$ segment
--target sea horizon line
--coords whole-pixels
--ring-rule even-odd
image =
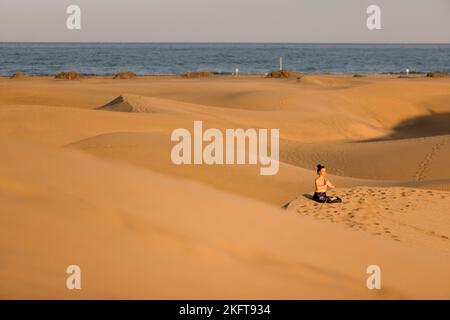
[[[450,43],[440,42],[433,43],[417,42],[418,43],[412,42],[228,42],[214,41],[210,42],[206,41],[202,42],[189,42],[167,41],[158,42],[146,41],[0,41],[0,44],[185,44],[190,45],[201,44],[212,45],[216,44],[221,45],[231,44],[236,45],[247,45],[252,44],[259,45],[375,45],[373,46],[380,45],[450,45]]]

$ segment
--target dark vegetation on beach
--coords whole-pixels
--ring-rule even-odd
[[[189,79],[202,78],[206,78],[216,76],[226,76],[233,75],[233,73],[229,72],[221,72],[204,70],[204,71],[200,70],[201,71],[198,71],[187,72],[180,74],[181,77]]]
[[[211,77],[215,75],[213,72],[209,71],[192,71],[194,72],[190,72],[182,73],[180,76],[184,78],[200,78]]]
[[[439,71],[434,71],[427,73],[426,77],[431,77],[438,78],[450,76],[449,75],[447,72]]]
[[[19,79],[28,77],[28,75],[26,73],[22,72],[16,72],[9,77],[12,79]]]
[[[398,78],[416,78],[414,77],[409,77],[413,75],[418,76],[424,76],[430,78],[441,78],[448,77],[449,73],[445,71],[431,71],[427,73],[425,72],[409,71],[409,73],[403,72],[384,72],[379,74],[386,75],[398,75]],[[180,77],[188,79],[207,78],[217,76],[229,76],[234,74],[230,72],[221,72],[205,70],[201,70],[197,71],[192,71],[179,74]],[[300,80],[304,74],[300,72],[292,70],[274,70],[264,74],[253,74],[256,75],[263,75],[268,78],[279,78]],[[85,77],[104,77],[104,75],[92,74],[81,74],[72,70],[70,71],[62,71],[53,76],[56,79],[75,80]],[[112,75],[112,79],[133,79],[139,76],[135,72],[129,71],[124,71]],[[47,75],[30,75],[24,72],[19,71],[7,76],[11,79],[20,79],[35,76],[49,76]],[[355,78],[361,78],[366,77],[371,74],[364,74],[356,73],[351,76]],[[158,76],[154,74],[146,74],[140,76]],[[250,74],[241,74],[244,75],[252,75]]]
[[[295,79],[300,80],[302,76],[303,75],[299,72],[290,70],[276,70],[269,72],[267,75],[268,78],[284,78]]]
[[[395,75],[424,75],[427,73],[425,72],[411,70],[407,73],[406,71],[394,72],[384,72],[380,74]]]
[[[136,73],[128,71],[129,72],[120,72],[115,75],[114,75],[113,79],[132,79],[136,77],[137,76]]]
[[[78,73],[74,71],[63,71],[65,72],[61,72],[55,75],[55,78],[57,79],[74,80],[82,78],[80,77],[82,76]]]

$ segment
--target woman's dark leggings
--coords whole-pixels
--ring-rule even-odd
[[[322,203],[340,203],[343,201],[338,197],[331,197],[327,196],[325,192],[315,192],[313,198],[314,201]]]

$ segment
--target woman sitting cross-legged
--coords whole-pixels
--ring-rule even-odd
[[[321,203],[339,203],[343,201],[338,197],[335,197],[327,196],[326,192],[329,189],[335,188],[333,184],[326,178],[326,169],[324,165],[318,164],[317,167],[317,171],[318,177],[315,181],[315,192],[313,197],[313,201],[314,200]]]

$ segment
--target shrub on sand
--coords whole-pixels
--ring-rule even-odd
[[[276,70],[269,72],[267,75],[268,78],[284,78],[297,79],[297,80],[301,79],[302,75],[302,74],[296,71],[288,70]]]
[[[188,72],[181,74],[181,77],[190,79],[193,78],[201,78],[210,77],[214,76],[214,73],[209,71],[195,71],[193,72]]]
[[[17,72],[13,74],[9,77],[12,79],[17,79],[29,77],[28,76],[26,73],[22,72]]]
[[[56,79],[62,79],[69,80],[80,79],[81,77],[82,76],[78,73],[74,71],[69,71],[65,72],[61,72],[56,75],[55,76]]]
[[[114,79],[132,79],[136,77],[137,75],[133,72],[127,71],[129,72],[120,72],[116,74],[113,78]]]
[[[426,77],[433,77],[438,78],[450,76],[449,75],[447,72],[439,71],[434,71],[427,73]]]

